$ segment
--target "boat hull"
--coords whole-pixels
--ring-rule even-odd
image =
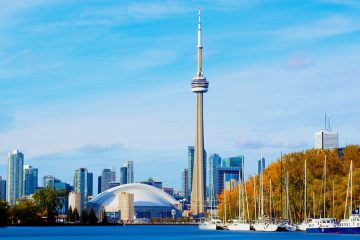
[[[342,234],[360,234],[360,227],[339,227],[338,230],[339,233]]]
[[[238,224],[232,224],[228,226],[228,230],[235,231],[250,231],[250,224],[242,223]]]
[[[313,228],[308,228],[310,227],[306,228],[306,233],[337,233],[338,231],[338,229],[334,227],[335,228],[319,228],[321,227]]]
[[[217,229],[217,225],[215,224],[199,224],[199,229],[202,230],[215,230]]]
[[[276,224],[270,223],[264,224],[266,223],[257,223],[253,225],[255,226],[254,227],[255,231],[262,232],[273,232],[277,231],[278,227],[278,225]]]

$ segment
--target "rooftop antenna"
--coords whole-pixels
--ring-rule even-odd
[[[330,115],[328,115],[328,130],[331,131],[330,119]]]
[[[325,122],[324,126],[325,124],[324,130],[327,130],[327,113],[325,113],[325,121],[324,124]]]

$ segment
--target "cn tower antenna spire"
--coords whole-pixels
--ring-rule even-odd
[[[201,38],[201,10],[199,6],[198,13],[198,48],[201,47],[202,47]]]

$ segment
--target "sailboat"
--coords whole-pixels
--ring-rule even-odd
[[[289,174],[287,171],[286,180],[286,214],[285,219],[278,223],[280,229],[283,231],[293,232],[296,231],[296,227],[293,225],[292,224],[290,207],[289,198],[289,188],[288,190],[289,184]]]
[[[307,161],[305,158],[304,169],[304,219],[302,223],[297,226],[297,227],[299,231],[306,231],[307,225],[308,220],[307,219],[307,186]]]
[[[323,183],[323,187],[324,187],[323,191],[323,195],[324,199],[323,200],[324,204],[323,207],[323,211],[324,217],[322,218],[317,219],[313,219],[307,224],[306,231],[308,233],[336,233],[337,231],[337,223],[335,218],[326,218],[326,154],[325,157],[324,166]]]
[[[245,215],[245,199],[244,192],[246,191],[246,187],[245,187],[243,182],[240,178],[244,176],[244,161],[242,164],[242,173],[241,175],[239,170],[238,192],[238,205],[239,213],[238,211],[239,216],[238,220],[233,220],[232,225],[231,223],[228,227],[227,226],[228,230],[239,231],[250,231],[250,224],[246,222]]]
[[[263,185],[264,177],[264,170],[262,166],[261,165],[260,180],[260,197],[261,199],[260,204],[261,210],[261,214],[258,220],[253,226],[255,231],[266,232],[274,232],[278,229],[278,225],[277,224],[273,222],[271,218],[265,218],[264,211],[264,189]],[[262,158],[262,152],[261,154],[261,160]]]
[[[352,204],[353,206],[352,199],[352,162],[351,160],[350,165],[347,190],[346,197],[344,215],[344,219],[341,220],[339,225],[338,230],[339,233],[348,234],[360,234],[360,207],[356,208],[353,212],[352,209]],[[350,200],[349,213],[349,217],[350,218],[346,219],[347,205],[349,190],[350,188]]]

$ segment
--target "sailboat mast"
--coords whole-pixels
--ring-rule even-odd
[[[256,196],[256,176],[254,176],[254,219],[258,218],[257,217],[257,211]]]
[[[282,214],[281,215],[283,218],[283,197],[282,199],[283,195],[283,173],[282,158],[282,153],[281,151],[280,166],[280,184],[281,182],[280,187],[280,194],[281,210]]]
[[[264,191],[263,187],[264,188],[263,186],[264,182],[263,184],[264,176],[264,170],[262,164],[262,160],[263,156],[262,155],[262,150],[261,152],[261,164],[260,162],[261,168],[261,216],[263,219],[264,215],[264,196],[263,189]]]
[[[307,160],[305,159],[304,173],[305,177],[304,186],[304,219],[306,222],[307,216]]]
[[[335,217],[335,213],[334,208],[335,208],[334,199],[334,181],[332,181],[332,206],[333,210],[332,208],[333,212],[332,216],[333,214],[333,219]]]
[[[272,183],[270,178],[270,195],[269,193],[270,197],[270,207],[269,205],[270,209],[270,214],[269,215],[271,219],[272,217]]]
[[[324,203],[323,208],[324,212],[323,213],[324,217],[323,215],[324,219],[326,216],[326,159],[327,161],[326,156],[325,154],[324,169],[324,194],[323,196],[324,200],[323,198]]]
[[[352,161],[351,159],[350,168],[350,205],[349,212],[350,210],[349,217],[352,213],[352,199],[353,201],[352,197],[353,198],[352,194],[353,178],[352,165]]]

